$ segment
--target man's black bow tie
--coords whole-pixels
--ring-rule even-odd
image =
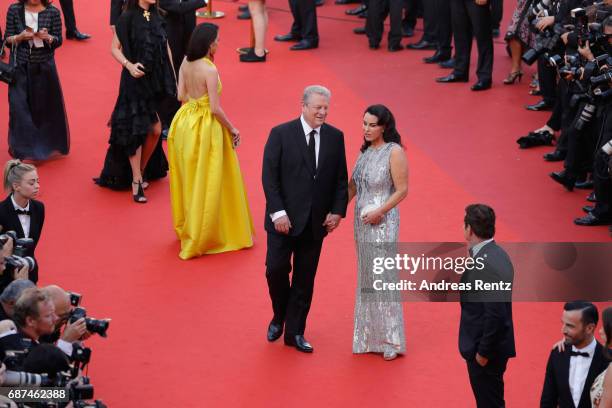
[[[16,213],[19,215],[31,215],[29,210],[16,209]]]
[[[589,358],[589,353],[585,352],[581,352],[571,351],[570,354],[570,356],[580,356],[584,357]]]

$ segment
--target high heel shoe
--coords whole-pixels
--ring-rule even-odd
[[[143,186],[142,185],[142,181],[137,181],[139,182],[134,182],[131,184],[138,185],[137,193],[133,194],[133,198],[136,203],[145,203],[147,202],[147,198],[144,194]]]
[[[510,73],[507,78],[502,81],[506,85],[514,84],[518,79],[519,84],[520,83],[522,79],[523,73],[522,71],[516,71]]]

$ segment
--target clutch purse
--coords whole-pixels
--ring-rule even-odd
[[[1,81],[10,85],[14,82],[15,75],[16,59],[15,45],[13,44],[11,48],[11,53],[10,58],[8,64],[0,60],[0,81]],[[6,44],[6,39],[2,44],[2,49],[4,49]]]

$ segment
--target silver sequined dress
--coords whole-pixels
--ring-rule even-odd
[[[400,221],[398,208],[391,209],[378,225],[367,225],[363,223],[360,216],[364,208],[372,209],[382,206],[395,191],[390,171],[390,156],[392,149],[398,145],[394,143],[387,143],[378,148],[369,148],[359,156],[352,177],[356,185],[354,233],[356,243],[358,264],[358,283],[354,319],[353,353],[382,353],[386,351],[405,352],[405,340],[403,314],[400,293],[393,291],[379,291],[373,290],[375,280],[380,279],[386,282],[397,282],[397,270],[392,270],[380,275],[373,274],[374,257],[395,257]]]

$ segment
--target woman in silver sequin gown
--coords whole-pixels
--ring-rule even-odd
[[[381,279],[385,282],[397,282],[397,271],[393,270],[380,275],[375,275],[372,268],[375,257],[395,257],[399,230],[399,212],[397,206],[406,196],[408,172],[406,159],[392,113],[384,105],[372,105],[364,113],[364,143],[349,184],[349,199],[356,198],[355,206],[354,233],[357,251],[358,269],[358,284],[356,298],[354,322],[353,353],[382,353],[385,360],[392,360],[399,354],[405,352],[405,340],[403,314],[400,292],[374,290],[374,279]]]

